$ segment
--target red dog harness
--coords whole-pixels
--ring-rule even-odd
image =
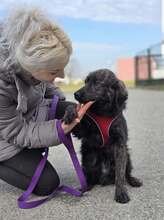
[[[117,117],[117,115],[114,119],[113,117],[99,116],[91,112],[87,112],[87,116],[89,116],[96,125],[100,132],[102,138],[102,142],[103,142],[101,146],[102,148],[109,140],[109,134],[110,128],[112,124]]]

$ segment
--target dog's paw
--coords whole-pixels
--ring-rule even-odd
[[[122,189],[118,188],[120,189],[116,189],[115,198],[116,202],[120,203],[124,203],[122,204],[127,203],[130,201],[130,197],[129,197],[126,189]]]
[[[87,185],[87,186],[84,190],[80,188],[79,187],[79,191],[84,192],[92,190],[92,188],[95,186],[93,185]]]
[[[65,124],[69,124],[73,122],[78,115],[77,113],[76,106],[77,105],[71,105],[67,106],[67,107],[65,111],[65,113],[62,120]]]
[[[87,186],[87,191],[89,191],[93,189],[94,185],[91,185],[91,184]]]
[[[129,177],[128,180],[129,185],[131,185],[133,187],[141,187],[143,185],[142,181],[137,178],[133,177]]]

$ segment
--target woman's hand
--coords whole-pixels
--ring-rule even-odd
[[[63,130],[65,134],[69,133],[81,120],[86,112],[94,102],[95,101],[90,101],[85,104],[83,105],[78,105],[77,108],[77,117],[69,124],[65,124],[65,122],[61,122],[63,123],[61,125]]]

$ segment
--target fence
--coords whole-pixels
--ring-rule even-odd
[[[162,45],[162,43],[154,45],[146,50],[140,52],[135,58],[135,77],[136,85],[147,85],[164,84],[164,41]]]

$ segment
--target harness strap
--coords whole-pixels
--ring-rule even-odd
[[[77,176],[78,176],[81,187],[79,190],[68,186],[62,185],[56,188],[50,195],[43,199],[27,202],[27,201],[29,197],[33,191],[38,181],[46,163],[48,155],[48,148],[45,148],[45,151],[43,157],[39,163],[37,167],[29,185],[26,191],[24,191],[22,195],[17,199],[19,208],[26,209],[28,209],[36,207],[40,205],[53,198],[59,192],[66,192],[72,195],[79,197],[83,195],[83,194],[87,189],[87,185],[85,177],[77,157],[70,134],[65,135],[63,130],[61,126],[61,120],[57,120],[57,124],[56,124],[59,137],[61,141],[66,147],[69,153],[76,171]],[[49,120],[54,118],[58,101],[58,97],[54,95],[49,113]]]
[[[92,120],[98,129],[101,136],[102,141],[102,145],[99,147],[104,147],[108,142],[110,137],[109,135],[110,129],[113,123],[117,118],[119,115],[115,116],[117,117],[101,116],[97,115],[94,113],[89,111],[86,113],[88,117]]]

